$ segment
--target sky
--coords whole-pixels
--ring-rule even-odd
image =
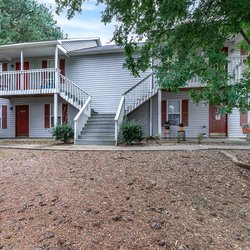
[[[108,44],[112,38],[112,34],[114,30],[114,24],[109,24],[105,26],[101,21],[101,12],[104,8],[104,6],[96,6],[96,0],[90,0],[83,4],[84,7],[81,14],[77,14],[69,21],[66,16],[66,12],[61,13],[59,16],[55,13],[55,9],[56,5],[54,0],[37,0],[37,2],[45,4],[53,9],[54,17],[55,19],[64,32],[64,34],[67,34],[69,38],[95,37],[100,37],[103,45]]]

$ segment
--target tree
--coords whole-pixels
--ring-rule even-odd
[[[178,91],[180,87],[186,87],[187,81],[198,75],[203,86],[202,90],[189,92],[195,102],[206,101],[212,104],[217,104],[221,106],[221,112],[230,113],[235,106],[242,111],[250,110],[250,77],[249,66],[245,74],[241,81],[236,84],[229,83],[230,77],[225,70],[225,66],[228,61],[227,56],[222,50],[225,42],[230,39],[239,34],[243,36],[244,41],[242,45],[245,49],[249,49],[250,45],[250,0],[206,0],[98,0],[97,3],[103,3],[107,6],[102,15],[102,21],[107,24],[114,20],[118,23],[112,40],[125,47],[126,59],[125,65],[135,76],[139,75],[140,71],[144,71],[151,66],[151,60],[153,57],[158,64],[154,66],[154,70],[158,78],[159,85],[164,89]],[[73,17],[75,12],[81,12],[83,0],[55,0],[57,4],[57,11],[67,8],[69,18]],[[140,51],[140,58],[134,56],[136,51]],[[137,44],[141,42],[145,42],[141,47]],[[247,64],[249,65],[249,57]]]
[[[61,29],[57,24],[53,17],[52,11],[44,5],[38,3],[34,0],[0,0],[0,44],[16,43],[19,42],[36,41],[58,39],[63,37],[63,33]]]

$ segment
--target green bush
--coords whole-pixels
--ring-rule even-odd
[[[65,143],[69,143],[74,137],[74,131],[72,127],[68,124],[65,124],[61,125],[57,125],[53,130],[53,136],[55,136],[55,139],[58,140],[59,140]]]
[[[135,121],[124,121],[121,126],[121,133],[123,141],[128,144],[133,144],[131,143],[135,142],[137,143],[142,141],[143,139],[143,135],[142,128],[141,124]]]
[[[197,136],[198,143],[199,145],[202,141],[204,137],[203,134],[204,133],[199,133]]]

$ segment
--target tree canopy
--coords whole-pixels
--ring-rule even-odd
[[[117,24],[114,34],[113,39],[117,44],[125,47],[126,57],[126,66],[135,75],[139,75],[140,71],[144,71],[151,66],[152,57],[158,63],[153,67],[157,76],[159,85],[164,89],[174,91],[178,91],[180,87],[186,87],[187,81],[198,75],[203,87],[200,91],[194,90],[190,92],[192,99],[197,102],[202,101],[207,101],[213,104],[220,104],[222,112],[230,113],[234,107],[240,108],[242,110],[250,110],[250,77],[249,66],[246,71],[243,78],[236,84],[231,84],[229,77],[226,71],[227,56],[222,49],[226,42],[241,33],[244,42],[240,45],[249,50],[250,44],[250,0],[244,0],[131,0],[98,0],[97,3],[104,3],[106,7],[102,14],[102,22],[109,23],[114,20]],[[69,19],[73,17],[75,12],[81,11],[84,0],[55,0],[58,6],[57,11],[59,12],[66,7]],[[140,57],[135,57],[135,51],[140,51]],[[139,42],[144,42],[142,46],[138,46]],[[249,64],[249,57],[245,64]]]
[[[58,39],[63,37],[63,33],[61,29],[53,18],[52,12],[49,8],[42,4],[38,4],[35,0],[0,0],[0,44],[16,43],[19,42],[36,41]]]

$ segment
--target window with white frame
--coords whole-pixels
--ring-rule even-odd
[[[178,126],[178,125],[181,121],[181,105],[180,100],[169,100],[167,103],[167,120],[168,120],[170,125],[174,126]]]
[[[54,106],[52,103],[50,106],[51,111],[50,114],[50,122],[52,129],[54,126]],[[58,112],[57,110],[58,114],[58,124],[61,125],[62,123],[62,104],[58,104]]]

